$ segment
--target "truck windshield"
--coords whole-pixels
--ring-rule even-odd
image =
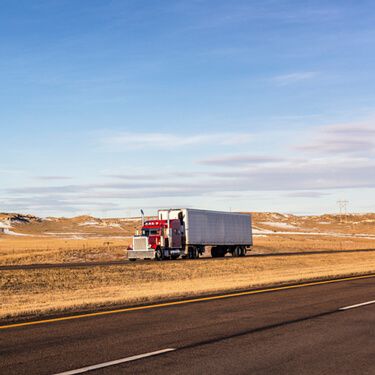
[[[142,234],[143,236],[147,236],[147,237],[151,235],[159,235],[160,233],[159,229],[153,229],[143,228],[142,230]]]

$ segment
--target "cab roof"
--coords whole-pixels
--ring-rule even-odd
[[[144,222],[143,228],[152,229],[152,228],[167,227],[168,225],[167,220],[162,220],[157,219],[153,220],[148,220]],[[177,219],[171,219],[170,222],[172,222],[176,220]]]

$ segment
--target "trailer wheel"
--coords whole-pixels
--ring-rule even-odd
[[[216,247],[212,247],[211,250],[211,256],[214,258],[218,257],[218,252]]]
[[[241,257],[245,257],[246,255],[246,251],[245,247],[241,247],[240,257],[241,255]]]
[[[242,252],[242,249],[238,246],[237,246],[233,249],[232,254],[232,256],[237,257],[241,256]]]
[[[155,259],[158,261],[160,261],[164,259],[162,250],[160,249],[162,248],[157,248],[155,252]]]

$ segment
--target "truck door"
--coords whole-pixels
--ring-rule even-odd
[[[171,227],[172,247],[175,248],[181,248],[182,242],[182,237],[181,233],[179,220],[173,220]]]

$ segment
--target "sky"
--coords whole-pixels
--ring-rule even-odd
[[[72,216],[84,214],[107,217],[137,216],[141,207],[149,216],[162,207],[189,207],[234,211],[273,211],[305,215],[338,212],[338,200],[347,200],[349,213],[375,212],[375,3],[371,1],[327,0],[253,0],[111,0],[40,0],[26,1],[0,0],[0,212],[20,212],[43,216]]]

